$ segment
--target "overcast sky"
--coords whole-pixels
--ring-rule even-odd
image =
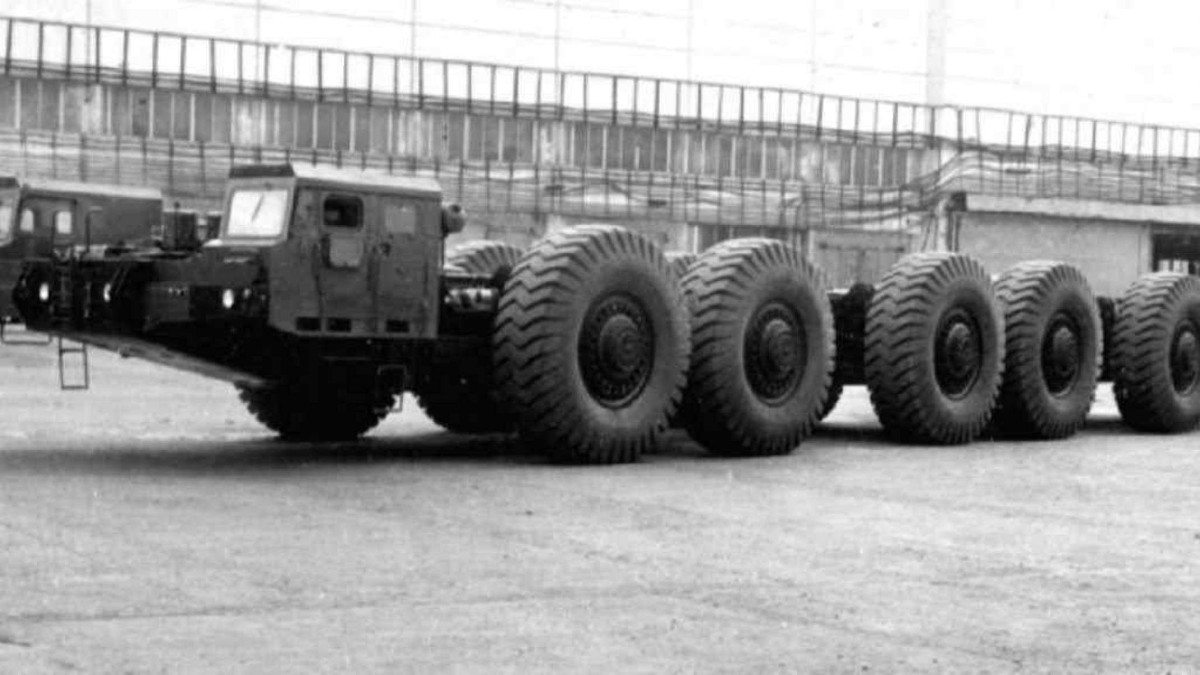
[[[1200,66],[1200,3],[1165,0],[737,0],[338,0],[51,0],[5,0],[6,14],[84,22],[89,10],[95,23],[253,39],[257,33],[264,41],[552,67],[570,69],[695,79],[801,89],[865,97],[925,101],[929,2],[945,3],[946,101],[952,103],[1200,127],[1200,93],[1195,85]]]

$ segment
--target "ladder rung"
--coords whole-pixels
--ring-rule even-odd
[[[60,335],[58,341],[58,361],[60,385],[60,389],[69,391],[90,389],[90,370],[86,343],[81,343],[77,346],[69,346]],[[80,354],[80,364],[81,382],[68,383],[66,374],[65,355]]]

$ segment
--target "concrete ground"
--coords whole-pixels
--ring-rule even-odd
[[[1167,437],[1134,434],[1122,427],[1105,386],[1087,431],[1066,442],[984,442],[953,448],[905,447],[884,440],[862,389],[854,388],[821,432],[788,457],[740,460],[710,458],[681,435],[669,451],[623,467],[550,466],[503,437],[468,438],[441,433],[411,405],[356,445],[314,446],[276,442],[245,413],[228,385],[94,352],[92,391],[59,393],[50,348],[4,349],[0,358],[0,575],[0,672],[642,671],[1003,672],[1187,672],[1200,663],[1200,464],[1196,434]]]

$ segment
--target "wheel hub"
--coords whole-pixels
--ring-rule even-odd
[[[778,303],[772,303],[760,309],[752,318],[744,339],[746,377],[751,389],[764,402],[775,403],[786,399],[798,384],[805,370],[807,346],[804,333],[798,317],[789,309]]]
[[[1200,342],[1195,325],[1189,322],[1179,329],[1172,344],[1170,363],[1173,384],[1177,394],[1190,394],[1200,383]]]
[[[606,321],[600,330],[599,341],[599,353],[601,362],[607,370],[626,377],[635,371],[644,357],[637,324],[628,315],[616,314]]]
[[[643,307],[634,297],[623,294],[616,294],[603,298],[594,304],[585,318],[579,340],[579,358],[582,376],[589,393],[601,404],[614,408],[622,407],[642,392],[649,378],[654,360],[654,338],[651,320]]]
[[[983,352],[980,333],[974,320],[963,310],[953,311],[942,321],[935,344],[935,378],[942,392],[948,397],[957,399],[965,397],[971,390],[977,379],[982,367],[982,356]]]
[[[1052,320],[1043,340],[1041,359],[1044,379],[1048,390],[1053,395],[1060,395],[1069,391],[1073,386],[1080,372],[1082,363],[1081,341],[1078,328],[1067,316],[1061,314]]]

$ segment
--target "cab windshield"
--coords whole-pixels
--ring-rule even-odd
[[[226,227],[226,236],[259,238],[276,237],[283,233],[287,212],[289,190],[282,188],[265,188],[263,189],[238,189],[233,192],[230,201],[228,223]]]
[[[8,193],[0,192],[0,244],[8,243],[12,238],[16,215],[18,193],[14,191]]]

